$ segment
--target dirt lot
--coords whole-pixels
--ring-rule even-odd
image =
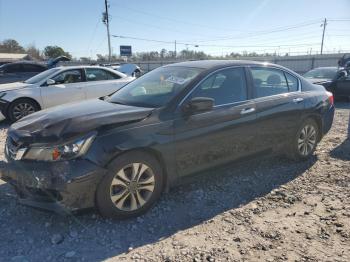
[[[149,261],[336,261],[350,261],[350,122],[350,104],[338,103],[335,121],[331,131],[320,144],[314,158],[307,162],[295,163],[283,158],[271,157],[251,161],[214,172],[209,172],[200,178],[171,190],[169,194],[163,196],[159,204],[143,217],[127,221],[112,221],[103,219],[93,212],[76,216],[62,217],[18,205],[15,200],[14,193],[7,184],[0,184],[0,261],[97,261],[101,260],[120,261],[128,260]],[[1,152],[3,147],[6,127],[3,123],[1,133]]]

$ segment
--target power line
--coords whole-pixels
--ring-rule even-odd
[[[308,46],[313,45],[319,43],[310,43],[306,44],[304,43],[302,44],[298,44],[278,45],[226,45],[206,44],[202,44],[199,46],[212,47],[223,47],[236,48],[261,47],[271,47],[275,48],[284,47],[291,47],[304,46]],[[171,44],[175,43],[173,41],[169,41],[153,39],[135,37],[131,36],[113,35],[112,34],[113,37],[126,39],[130,39],[143,41],[152,42],[163,43],[167,44]],[[199,45],[195,43],[177,42],[178,45],[193,46],[198,47]]]

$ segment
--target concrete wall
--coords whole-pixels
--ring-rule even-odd
[[[238,59],[245,60],[249,60],[265,62],[269,62],[281,65],[299,73],[302,74],[312,69],[317,67],[334,66],[338,66],[338,61],[344,54],[328,54],[326,55],[314,55],[296,56],[274,57],[242,57]],[[141,68],[145,73],[152,70],[163,65],[184,61],[182,60],[178,60],[176,61],[160,61],[136,62]]]

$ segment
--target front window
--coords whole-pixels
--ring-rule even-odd
[[[25,83],[32,84],[40,83],[41,82],[45,80],[50,76],[59,71],[61,69],[56,68],[52,68],[34,76],[35,77],[29,78],[29,79],[25,81]]]
[[[306,78],[321,79],[328,79],[330,80],[335,78],[337,73],[337,69],[335,68],[318,68],[307,72],[307,73],[304,74],[305,79]]]
[[[231,68],[222,70],[212,75],[202,82],[197,88],[191,95],[190,99],[198,97],[206,97],[214,99],[215,105],[223,105],[246,100],[247,96],[246,83],[244,69],[242,68]]]
[[[162,67],[154,70],[148,73],[125,86],[110,97],[109,102],[148,107],[160,107],[165,105],[190,83],[190,81],[197,77],[201,73],[203,69],[186,67],[168,66],[170,67]]]
[[[76,70],[68,70],[63,72],[52,78],[55,82],[57,84],[66,84],[82,82],[82,73],[80,69]]]

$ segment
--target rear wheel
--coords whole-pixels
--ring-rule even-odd
[[[11,103],[8,109],[8,117],[11,122],[14,122],[22,118],[39,110],[40,109],[38,105],[32,100],[28,99],[18,99]]]
[[[149,154],[136,152],[131,152],[123,155],[114,160],[109,167],[109,171],[100,184],[97,189],[96,196],[96,205],[102,216],[112,218],[124,219],[138,216],[150,209],[155,202],[159,199],[163,186],[163,179],[162,168],[156,159]]]
[[[305,160],[309,158],[314,152],[316,148],[317,145],[320,132],[319,128],[316,122],[312,119],[307,119],[307,120],[303,122],[296,135],[292,141],[290,152],[290,155],[293,159],[298,160]]]

